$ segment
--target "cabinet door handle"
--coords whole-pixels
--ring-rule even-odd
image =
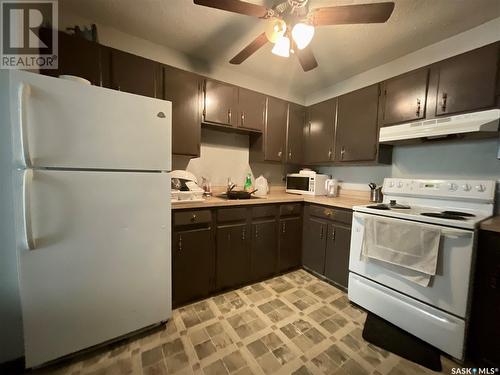
[[[328,160],[331,160],[332,152],[331,148],[330,150],[329,148],[328,155]]]
[[[195,215],[197,214],[193,214],[190,220],[191,220],[191,222],[197,221],[196,220],[197,216]]]
[[[255,238],[258,238],[258,228],[259,227],[255,226]]]
[[[342,145],[340,153],[341,155],[341,160],[345,159],[344,158],[345,152],[345,147],[343,146]]]
[[[245,113],[243,111],[241,114],[241,126],[244,126],[245,117]]]
[[[417,98],[417,105],[416,112],[416,116],[420,116],[421,106],[421,100]]]
[[[323,226],[321,226],[320,237],[320,239],[323,239],[323,233],[324,229],[323,231]]]
[[[282,229],[282,233],[285,233],[286,231],[286,224],[287,223],[283,222]]]
[[[232,114],[231,109],[228,109],[228,123],[231,124],[232,120]]]
[[[244,229],[242,229],[242,234],[241,239],[244,240],[245,240],[246,230]]]
[[[182,235],[179,235],[178,247],[178,251],[182,251]]]
[[[444,113],[446,111],[447,103],[447,93],[443,93],[442,96],[441,108]]]
[[[292,150],[291,146],[289,152],[288,156],[291,161],[292,158]]]
[[[281,149],[277,154],[280,159],[282,155],[282,153]]]
[[[332,240],[335,240],[335,230],[336,229],[332,228]]]

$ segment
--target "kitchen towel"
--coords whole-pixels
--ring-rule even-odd
[[[431,226],[393,219],[377,217],[365,217],[365,227],[361,257],[365,262],[367,258],[394,265],[387,267],[392,271],[397,273],[404,278],[425,287],[429,286],[431,279],[436,273],[438,254],[441,235],[441,230]]]

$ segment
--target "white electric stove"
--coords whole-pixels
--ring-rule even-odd
[[[350,300],[458,359],[463,359],[466,327],[468,322],[470,299],[470,286],[472,278],[478,223],[493,215],[495,190],[495,181],[479,180],[427,180],[386,178],[382,190],[385,198],[382,203],[354,207],[349,269],[350,269],[348,294]],[[401,269],[396,266],[387,263],[361,259],[364,234],[364,220],[371,216],[382,217],[388,224],[393,223],[411,222],[415,225],[441,230],[441,234],[436,275],[432,277],[430,284],[426,287],[414,283],[400,275]]]

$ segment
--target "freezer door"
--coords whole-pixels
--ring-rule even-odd
[[[24,330],[26,363],[29,368],[168,319],[171,315],[170,192],[170,176],[166,173],[63,171],[53,170],[29,170],[24,173],[25,204],[21,206],[21,220],[19,261],[20,265],[20,283]]]
[[[171,102],[126,93],[66,80],[22,71],[12,71],[10,82],[13,132],[15,136],[15,156],[21,166],[102,169],[148,170],[171,170]]]

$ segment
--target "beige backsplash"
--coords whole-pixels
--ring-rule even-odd
[[[190,159],[186,157],[173,155],[173,170],[177,169],[186,170],[194,174],[201,183],[201,176],[207,178],[211,182],[212,186],[226,186],[228,177],[239,186],[242,186],[248,173],[252,173],[252,180],[261,175],[267,178],[269,185],[279,185],[284,186],[284,177],[287,173],[284,166],[280,163],[249,163],[249,136],[241,134],[202,128],[202,139],[199,158]],[[291,170],[296,171],[297,167]]]

